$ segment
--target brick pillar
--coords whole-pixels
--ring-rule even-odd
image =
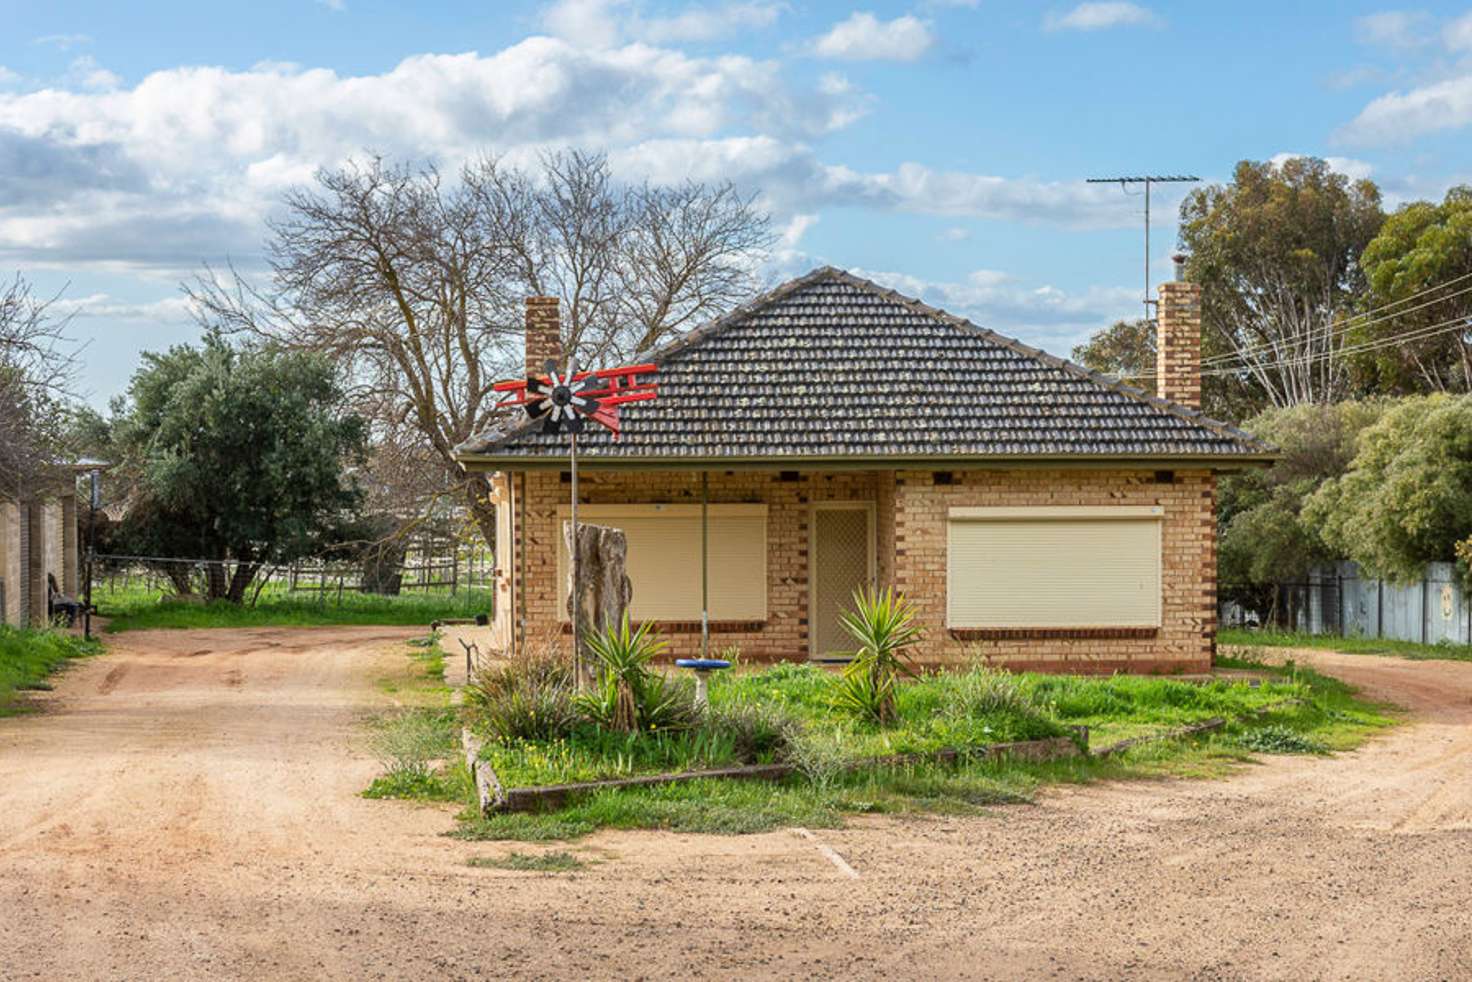
[[[0,623],[15,626],[23,622],[21,601],[24,558],[21,546],[21,510],[15,501],[0,500],[0,577],[4,582],[3,596],[0,600],[4,602],[0,610]]]
[[[1201,405],[1201,288],[1195,284],[1178,280],[1161,284],[1159,288],[1157,343],[1157,393],[1161,398],[1199,409]]]
[[[77,500],[75,494],[64,496],[61,500],[62,544],[62,572],[61,583],[63,592],[74,598],[79,596],[79,578],[78,573],[81,562],[78,539]]]
[[[527,375],[541,375],[545,372],[544,363],[549,359],[562,366],[563,356],[558,297],[527,297],[525,301],[525,354]]]
[[[25,585],[23,619],[23,625],[33,628],[42,628],[48,625],[48,596],[45,557],[45,505],[40,499],[34,499],[22,504],[23,539],[25,551],[22,578]]]

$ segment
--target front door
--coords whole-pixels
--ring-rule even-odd
[[[854,641],[840,623],[840,614],[853,609],[853,593],[874,584],[873,505],[866,502],[831,502],[814,505],[811,524],[809,583],[809,619],[810,657],[821,658],[852,652]]]

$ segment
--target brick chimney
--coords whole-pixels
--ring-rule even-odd
[[[559,306],[559,299],[555,297],[534,296],[525,298],[525,356],[527,375],[543,375],[545,362],[550,359],[562,366],[563,358]]]
[[[1176,280],[1160,284],[1157,314],[1157,347],[1156,392],[1161,398],[1197,409],[1201,407],[1201,287],[1184,280],[1184,256],[1176,255]]]

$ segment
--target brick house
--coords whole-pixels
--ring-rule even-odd
[[[635,619],[656,621],[678,656],[701,647],[702,493],[705,497],[711,649],[737,645],[746,660],[807,659],[842,651],[847,643],[837,619],[856,587],[894,586],[915,604],[925,635],[921,656],[928,663],[952,662],[980,655],[1018,669],[1100,672],[1203,671],[1209,667],[1216,626],[1215,490],[1217,474],[1271,460],[1271,448],[1200,413],[1200,288],[1178,281],[1159,288],[1159,399],[837,269],[825,267],[794,280],[647,357],[658,365],[659,399],[624,407],[620,441],[594,426],[579,443],[579,519],[626,530]],[[490,472],[499,515],[496,643],[505,649],[566,633],[566,559],[560,531],[568,513],[567,439],[518,421],[457,448],[466,469]],[[556,299],[527,300],[527,369],[561,357]]]

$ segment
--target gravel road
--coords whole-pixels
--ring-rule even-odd
[[[727,838],[649,833],[603,833],[571,847],[599,862],[576,874],[530,874],[467,867],[467,858],[543,847],[447,840],[448,810],[357,798],[377,768],[364,754],[358,720],[390,700],[372,681],[402,667],[407,628],[130,632],[61,678],[44,714],[0,720],[0,978],[83,979],[715,978],[941,978],[1472,979],[1472,664],[1299,653],[1300,658],[1412,710],[1414,722],[1334,759],[1266,758],[1229,780],[1141,782],[1049,791],[1037,805],[1000,808],[981,818],[864,819],[843,830]],[[849,878],[818,848],[826,843],[860,874]]]

